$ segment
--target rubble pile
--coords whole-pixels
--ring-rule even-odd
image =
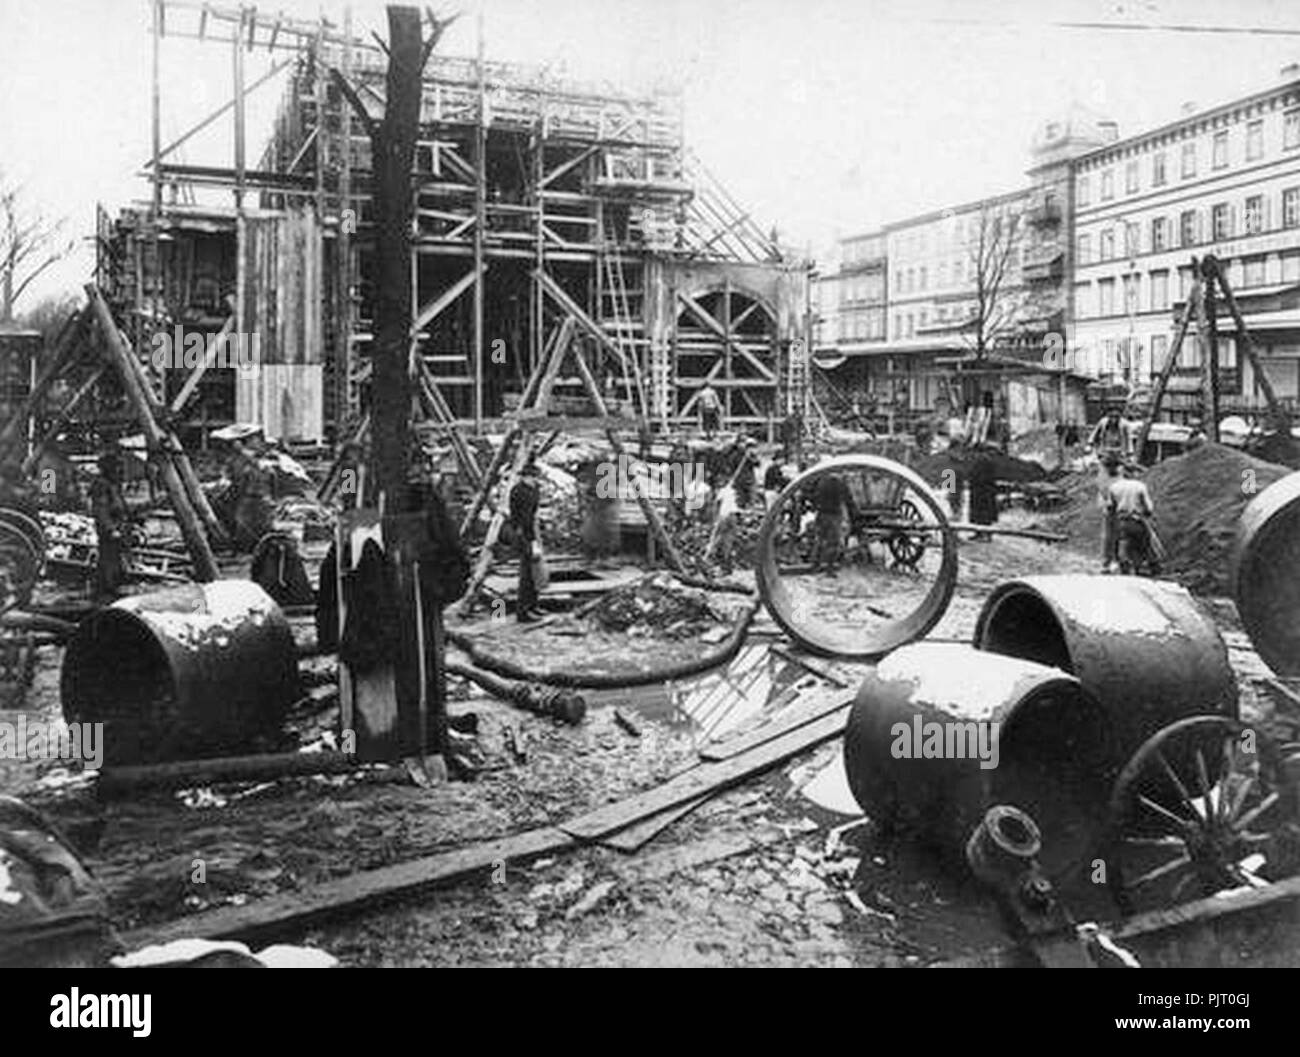
[[[77,513],[41,511],[40,518],[47,543],[47,555],[52,558],[71,558],[74,547],[94,547],[98,543],[93,519],[86,515]]]
[[[724,538],[715,542],[712,555],[706,561],[706,555],[714,530],[714,522],[691,519],[682,519],[667,527],[685,564],[698,574],[707,576],[719,571],[727,575],[736,569],[748,569],[754,567],[760,531],[766,512],[760,505],[741,509],[735,515],[735,525],[729,544]]]
[[[1228,559],[1241,514],[1253,497],[1276,480],[1290,473],[1286,467],[1263,461],[1221,445],[1205,444],[1182,456],[1162,462],[1147,472],[1145,479],[1155,504],[1157,529],[1168,552],[1165,573],[1174,573],[1187,588],[1202,594],[1229,594]]]
[[[719,624],[728,622],[729,617],[713,608],[706,591],[686,586],[667,573],[660,573],[616,589],[605,595],[589,613],[589,619],[603,630],[621,632],[633,637],[653,634],[659,638],[680,639],[695,638]]]

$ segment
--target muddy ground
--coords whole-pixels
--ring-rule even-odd
[[[977,953],[1007,940],[1005,925],[984,892],[901,837],[888,837],[858,813],[843,784],[837,740],[707,802],[633,855],[597,846],[528,863],[512,863],[422,896],[312,930],[299,938],[333,952],[345,965],[719,965],[919,966]],[[574,728],[516,710],[453,677],[451,712],[478,714],[485,769],[476,780],[419,788],[394,770],[192,789],[109,802],[97,799],[88,778],[51,764],[0,760],[0,790],[27,798],[63,823],[107,888],[122,928],[146,927],[214,906],[234,904],[559,821],[656,785],[689,766],[707,740],[761,723],[778,693],[810,677],[802,667],[767,651],[783,638],[761,610],[745,647],[729,669],[673,685],[588,693],[587,721]],[[1002,537],[961,544],[957,595],[930,638],[968,641],[986,592],[1003,579],[1034,573],[1095,571],[1096,559],[1061,546]],[[1242,635],[1231,602],[1209,599],[1241,681],[1243,715],[1268,719],[1275,703],[1252,679],[1266,672]],[[618,636],[571,634],[562,620],[526,634],[521,656],[541,650],[554,665],[587,663],[619,646]],[[23,708],[32,719],[57,717],[59,650],[44,649]],[[295,713],[292,733],[298,744],[327,743],[337,715],[327,705]],[[499,621],[477,626],[502,651],[520,631]],[[325,687],[333,679],[328,658],[308,664],[308,681]],[[853,686],[862,668],[840,663],[835,669]],[[615,721],[616,708],[632,719],[637,735]]]

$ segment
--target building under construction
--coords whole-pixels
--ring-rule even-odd
[[[707,380],[720,395],[728,425],[765,432],[806,400],[809,263],[789,258],[694,160],[683,141],[681,95],[674,93],[629,94],[557,80],[542,69],[434,54],[424,70],[421,124],[412,188],[417,219],[411,247],[413,301],[412,367],[424,408],[433,420],[482,426],[512,410],[564,318],[573,317],[587,364],[615,405],[664,429],[696,418],[694,399]],[[145,356],[159,333],[254,342],[249,368],[162,369],[157,384],[189,434],[234,420],[261,424],[270,436],[305,442],[338,440],[365,417],[374,301],[370,138],[338,82],[346,83],[375,120],[383,117],[386,56],[374,42],[335,25],[162,1],[155,7],[155,50],[178,38],[196,38],[234,51],[232,102],[197,125],[234,117],[233,158],[229,166],[186,166],[159,137],[156,98],[151,203],[99,218],[99,283],[139,355]],[[245,99],[264,83],[287,77],[270,141],[254,166],[245,154]],[[586,406],[575,379],[559,378],[551,408],[581,416]],[[263,50],[276,60],[267,74],[251,82],[244,74],[244,57]]]

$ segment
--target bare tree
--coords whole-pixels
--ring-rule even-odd
[[[374,478],[381,493],[386,495],[390,510],[405,510],[404,498],[411,440],[411,382],[407,366],[412,323],[410,254],[414,212],[411,177],[421,109],[423,69],[435,46],[456,16],[442,19],[427,11],[432,30],[424,40],[419,8],[393,5],[387,8],[389,31],[385,111],[381,120],[375,121],[355,90],[335,68],[329,71],[371,139],[374,171],[373,203],[376,223],[375,288],[377,292],[371,383]]]
[[[5,183],[0,177],[0,322],[13,322],[15,304],[36,278],[72,250],[74,241],[64,233],[64,220],[51,221],[38,210],[30,208],[24,200],[21,185]]]
[[[1005,205],[985,202],[975,218],[975,229],[971,234],[967,248],[974,303],[965,327],[965,339],[979,360],[985,359],[1001,340],[1014,332],[1024,301],[1014,270],[1023,241],[1024,218],[1018,209]]]

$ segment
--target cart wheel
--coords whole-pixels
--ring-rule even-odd
[[[907,530],[898,530],[889,535],[887,544],[895,565],[914,569],[923,555],[926,547],[925,534],[912,533]],[[905,521],[921,524],[923,520],[920,510],[910,499],[902,499],[897,508],[898,516]]]
[[[1200,898],[1228,888],[1266,883],[1259,871],[1275,872],[1283,853],[1285,812],[1278,808],[1284,792],[1278,785],[1275,762],[1262,758],[1262,737],[1239,722],[1222,716],[1196,716],[1176,722],[1155,733],[1136,752],[1118,776],[1110,800],[1105,856],[1106,880],[1112,898],[1123,914],[1177,904],[1182,898]]]
[[[11,525],[0,520],[0,613],[15,606],[22,606],[29,603],[40,572],[43,556],[27,535]]]

